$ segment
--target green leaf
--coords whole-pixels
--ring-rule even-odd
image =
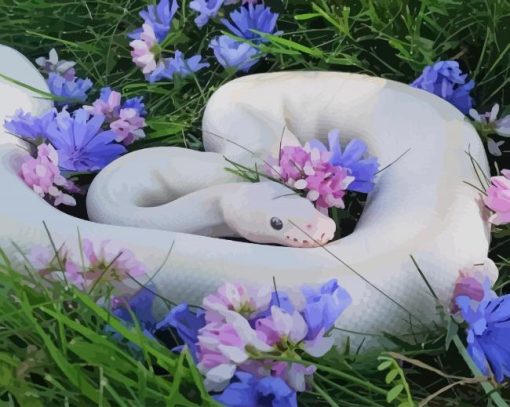
[[[319,17],[322,16],[318,13],[303,13],[305,14],[301,14],[294,16],[294,19],[297,21],[304,21]]]
[[[180,355],[177,364],[176,369],[173,375],[173,381],[169,396],[167,401],[168,405],[175,405],[177,400],[179,396],[179,390],[182,379],[184,367],[184,362],[186,355],[188,352],[187,348],[180,352]]]
[[[445,342],[445,349],[448,350],[453,339],[457,334],[459,329],[458,325],[454,320],[450,318],[448,322],[447,328],[447,332]]]
[[[323,52],[318,49],[311,48],[303,45],[291,40],[283,38],[279,36],[260,32],[253,30],[263,37],[271,41],[271,43],[287,47],[287,49],[298,51],[298,52],[308,54],[318,58],[323,58]]]
[[[381,371],[389,368],[392,364],[393,363],[392,360],[386,360],[377,367],[377,370]]]
[[[404,388],[404,385],[402,384],[398,384],[389,391],[386,398],[388,403],[390,403],[394,400],[400,395]]]
[[[398,375],[399,371],[398,369],[393,369],[388,372],[385,379],[386,384],[388,384],[392,382],[395,378]]]

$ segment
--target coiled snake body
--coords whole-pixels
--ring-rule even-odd
[[[195,303],[225,280],[241,280],[253,285],[272,284],[273,276],[280,289],[322,282],[335,277],[349,292],[354,300],[338,322],[338,326],[347,330],[373,334],[382,331],[399,334],[437,319],[435,302],[409,255],[414,256],[428,282],[443,303],[447,303],[460,268],[486,261],[489,239],[489,229],[479,192],[469,185],[478,182],[468,151],[487,175],[488,167],[483,147],[474,129],[453,106],[433,95],[392,81],[353,74],[326,72],[284,72],[249,76],[235,80],[220,88],[209,101],[203,120],[204,142],[206,153],[156,149],[128,155],[110,168],[132,168],[131,176],[120,183],[132,201],[126,209],[155,210],[154,215],[139,227],[104,224],[73,218],[50,206],[29,189],[18,176],[20,161],[27,152],[5,133],[0,134],[0,245],[14,255],[13,241],[24,249],[49,242],[41,221],[46,222],[57,244],[64,242],[78,246],[76,231],[94,241],[115,240],[155,270],[160,267],[172,245],[172,253],[152,281],[161,294],[173,300]],[[287,247],[232,241],[177,231],[216,235],[237,234],[250,238],[256,224],[260,224],[273,234],[270,219],[276,217],[285,222],[290,213],[271,211],[274,207],[257,212],[256,201],[242,198],[256,195],[238,193],[246,184],[235,185],[236,180],[213,158],[212,169],[208,170],[208,156],[225,156],[237,163],[253,165],[253,156],[235,144],[241,145],[259,157],[278,152],[283,127],[288,129],[286,143],[301,142],[326,134],[330,129],[339,128],[342,134],[363,139],[384,166],[408,150],[400,160],[381,173],[354,232],[343,239],[315,248]],[[40,89],[47,89],[43,79],[25,58],[13,50],[3,46],[0,51],[0,72]],[[50,106],[26,90],[7,82],[2,82],[0,114],[2,119],[20,108],[37,113]],[[183,161],[203,165],[178,179],[171,174],[181,152]],[[207,188],[222,188],[218,195],[234,197],[232,209],[220,199],[207,202]],[[178,220],[161,208],[175,196],[182,200]],[[208,224],[198,217],[210,214],[223,212],[222,224]],[[315,214],[314,207],[303,205],[301,229]],[[273,200],[265,185],[260,186],[261,202],[285,202],[284,198]],[[89,197],[91,216],[102,216],[100,200],[92,204]],[[117,192],[113,183],[112,190],[93,192],[98,197]],[[172,179],[171,188],[165,191],[166,179]],[[245,216],[247,231],[239,228]],[[154,223],[167,223],[166,231]],[[337,331],[339,340],[348,334]],[[363,337],[354,333],[354,340]],[[109,223],[123,223],[114,219]]]

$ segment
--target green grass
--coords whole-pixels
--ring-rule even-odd
[[[0,269],[0,404],[12,406],[102,405],[106,406],[213,405],[188,354],[174,355],[158,342],[146,339],[139,329],[129,330],[82,293],[59,285],[45,285],[29,270],[14,270],[4,257]],[[477,84],[474,94],[478,110],[486,111],[496,102],[510,110],[510,0],[504,0],[367,0],[351,1],[329,0],[266,1],[280,13],[279,28],[285,32],[279,37],[269,37],[263,48],[269,54],[251,72],[291,70],[332,70],[362,72],[409,83],[419,74],[424,66],[440,59],[457,59]],[[128,95],[144,95],[149,112],[147,137],[133,148],[161,145],[176,145],[201,149],[200,119],[206,102],[214,90],[237,75],[219,67],[207,46],[211,37],[222,32],[222,26],[213,22],[199,31],[193,23],[194,14],[188,8],[189,1],[182,1],[172,32],[164,47],[169,50],[178,48],[186,54],[202,53],[212,65],[191,78],[149,85],[130,60],[127,33],[141,24],[137,12],[148,3],[134,0],[107,1],[69,0],[2,0],[0,4],[0,43],[15,47],[32,59],[45,54],[54,46],[61,57],[77,61],[79,77],[88,76],[95,84],[96,93],[101,86],[109,85]],[[383,337],[386,343],[393,343],[395,354],[386,354],[383,350],[358,355],[355,348],[332,352],[319,362],[314,389],[298,398],[303,406],[356,406],[385,405],[398,392],[391,404],[417,403],[435,395],[429,406],[467,406],[500,405],[503,399],[510,401],[508,386],[498,386],[480,379],[462,355],[466,353],[450,323],[428,331],[417,345],[410,338]],[[491,248],[491,256],[500,267],[499,292],[509,292],[510,238],[508,231],[496,231]],[[502,157],[491,161],[491,168],[510,168],[510,152]],[[105,331],[108,324],[126,338],[119,342]]]

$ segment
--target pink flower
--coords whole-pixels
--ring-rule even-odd
[[[93,102],[92,106],[83,106],[90,114],[95,115],[104,115],[107,121],[111,121],[118,118],[121,104],[121,93],[112,90],[106,98],[99,98]]]
[[[255,328],[266,343],[272,346],[278,346],[278,345],[298,347],[302,348],[308,354],[315,357],[321,357],[330,350],[334,342],[334,338],[324,336],[325,333],[323,329],[312,339],[304,340],[308,333],[308,327],[302,315],[296,311],[290,314],[275,306],[271,306],[271,316],[260,319],[255,322]]]
[[[42,144],[38,147],[37,158],[29,156],[25,158],[21,168],[21,176],[25,183],[39,195],[49,201],[55,206],[62,204],[72,206],[76,205],[75,199],[70,195],[64,192],[79,192],[79,188],[71,181],[62,176],[58,164],[58,155],[55,149],[50,145],[46,144]]]
[[[69,249],[63,244],[58,251],[58,257],[51,248],[38,246],[33,248],[27,256],[30,263],[43,277],[48,277],[55,280],[65,281],[85,291],[89,291],[99,283],[110,284],[120,296],[127,294],[131,294],[134,290],[127,282],[130,276],[136,278],[146,274],[146,269],[134,256],[129,250],[117,248],[108,241],[102,242],[98,248],[94,248],[93,242],[83,238],[81,246],[83,258],[77,261]],[[139,288],[137,284],[132,284],[133,287]]]
[[[277,306],[271,306],[271,316],[257,320],[255,325],[256,327],[256,331],[262,333],[265,342],[273,347],[281,342],[286,341],[296,344],[305,338],[308,330],[306,323],[301,315],[295,311],[292,315],[285,312]]]
[[[284,146],[281,150],[280,158],[276,164],[265,169],[268,175],[279,178],[286,184],[292,188],[306,192],[306,196],[310,201],[315,202],[316,207],[323,212],[327,212],[327,209],[331,207],[344,208],[343,198],[349,185],[354,179],[345,168],[334,165],[330,163],[331,155],[330,151],[322,151],[307,144],[305,147],[288,146]]]
[[[122,294],[125,290],[125,285],[129,286],[129,277],[137,278],[146,274],[146,269],[135,257],[132,252],[126,249],[120,249],[116,248],[108,241],[102,242],[99,248],[94,248],[93,242],[87,239],[83,239],[82,246],[85,264],[77,267],[75,262],[66,268],[66,279],[71,283],[83,290],[88,290],[100,283],[103,285],[110,284]]]
[[[49,278],[53,278],[57,277],[58,280],[66,280],[76,285],[75,282],[77,273],[79,269],[78,265],[74,261],[70,252],[63,244],[56,253],[52,248],[41,246],[34,246],[27,255],[27,258],[32,266],[42,277]]]
[[[228,311],[234,311],[248,318],[254,314],[267,308],[271,299],[271,290],[267,287],[260,289],[253,289],[239,283],[233,284],[227,282],[219,287],[216,293],[206,296],[203,301],[203,305],[206,310],[206,322],[216,322],[223,321]]]
[[[153,51],[154,46],[158,43],[153,29],[150,24],[143,24],[143,30],[140,35],[140,39],[137,39],[130,42],[130,46],[134,49],[131,52],[132,60],[138,67],[142,68],[142,72],[145,74],[149,74],[155,70],[157,65],[156,61],[156,57]]]
[[[510,223],[510,170],[506,169],[501,171],[502,176],[496,176],[491,178],[492,185],[487,189],[487,197],[483,198],[485,203],[494,213],[489,219],[490,222],[496,225],[500,225]]]
[[[145,125],[145,119],[139,115],[139,113],[133,108],[125,108],[120,110],[119,118],[110,124],[110,128],[115,132],[117,136],[115,140],[120,143],[120,142],[126,145],[130,144],[139,139],[145,137],[145,133],[142,129]]]
[[[205,383],[207,390],[221,391],[229,382],[238,367],[249,360],[250,355],[248,351],[248,348],[262,352],[267,352],[271,351],[272,347],[263,341],[259,334],[253,329],[245,318],[239,314],[233,311],[228,311],[225,316],[226,320],[223,322],[212,322],[203,327],[199,332],[198,339],[198,368],[205,376]]]
[[[464,268],[459,271],[459,275],[455,283],[454,289],[451,299],[450,308],[452,313],[455,313],[459,311],[456,301],[457,297],[462,296],[466,296],[475,302],[480,302],[488,292],[491,292],[491,281],[495,281],[498,276],[498,269],[494,262],[487,257],[484,262],[470,267]]]

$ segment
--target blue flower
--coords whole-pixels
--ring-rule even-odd
[[[56,114],[56,110],[52,109],[45,113],[39,116],[33,116],[29,113],[25,113],[20,109],[18,109],[13,117],[10,121],[5,120],[4,127],[11,133],[19,137],[35,141],[43,141],[47,139],[47,130],[49,126],[55,118]]]
[[[237,41],[226,35],[213,38],[210,44],[210,48],[212,48],[215,56],[219,63],[225,68],[234,68],[238,70],[246,72],[255,64],[259,61],[258,50],[249,44]]]
[[[143,19],[145,23],[149,24],[153,29],[158,42],[161,43],[167,36],[170,30],[172,21],[178,8],[178,4],[176,0],[172,0],[172,4],[170,6],[169,0],[162,0],[156,5],[149,5],[146,10],[141,11],[140,15]],[[140,35],[143,29],[138,29],[127,35],[133,39],[140,39]]]
[[[297,407],[297,397],[296,392],[289,387],[285,381],[278,377],[269,376],[258,380],[251,374],[239,371],[235,376],[235,381],[230,384],[222,393],[213,397],[219,402],[228,407]]]
[[[222,6],[225,0],[194,0],[190,2],[189,7],[193,10],[200,13],[194,20],[196,25],[201,28],[207,24],[210,19],[216,16],[219,10]]]
[[[156,330],[163,330],[171,327],[175,329],[181,339],[187,346],[195,361],[197,361],[197,349],[196,345],[198,341],[198,332],[205,324],[205,313],[201,310],[194,312],[190,310],[188,304],[180,304],[171,309],[164,319],[156,325]],[[180,350],[181,347],[179,347],[173,350]]]
[[[145,110],[145,105],[143,102],[143,97],[141,96],[139,97],[135,97],[126,99],[122,106],[123,109],[127,108],[131,108],[135,110],[138,114],[139,116],[144,117],[147,113],[146,108]]]
[[[452,104],[465,114],[472,108],[472,99],[469,92],[474,88],[474,80],[466,82],[467,74],[463,74],[457,61],[440,61],[432,65],[425,67],[422,73],[411,85],[411,86],[428,91],[444,99]]]
[[[172,80],[175,74],[183,77],[188,76],[196,72],[205,67],[209,67],[209,64],[205,62],[201,62],[201,55],[196,55],[187,59],[186,59],[181,51],[176,50],[174,56],[174,57],[165,59],[159,63],[155,71],[151,72],[148,76],[149,82],[153,83],[164,78]]]
[[[307,303],[301,313],[308,327],[307,340],[313,340],[319,335],[329,331],[334,325],[336,321],[342,313],[350,304],[352,300],[348,292],[338,285],[337,281],[333,279],[322,285],[318,290],[308,287],[303,287],[302,292]]]
[[[363,141],[356,139],[350,141],[343,152],[340,142],[340,132],[336,129],[329,132],[328,136],[329,150],[332,154],[330,160],[331,164],[349,169],[349,174],[356,179],[348,185],[347,190],[365,193],[369,192],[375,187],[374,178],[378,170],[379,166],[377,158],[373,157],[363,158],[367,150],[367,146]],[[312,140],[308,143],[312,148],[316,148],[322,151],[328,151],[324,144],[317,140]]]
[[[50,90],[52,94],[68,100],[61,102],[59,100],[58,104],[65,104],[71,102],[84,102],[87,97],[87,93],[93,85],[91,81],[88,79],[73,78],[72,80],[68,80],[59,74],[51,72],[49,75],[47,82]]]
[[[79,109],[74,112],[72,118],[64,109],[50,125],[48,129],[48,139],[56,149],[59,155],[59,164],[63,169],[71,171],[96,171],[101,169],[127,151],[123,145],[112,142],[116,139],[116,133],[112,131],[102,131],[101,127],[104,121],[104,116],[98,115],[91,118],[88,112],[83,109]]]
[[[271,9],[263,4],[249,4],[246,6],[242,6],[237,10],[230,13],[230,17],[232,23],[226,19],[222,19],[221,22],[236,36],[250,40],[261,41],[265,41],[260,35],[252,31],[253,30],[265,33],[275,34],[276,24],[279,14],[271,12]]]
[[[116,317],[128,323],[133,324],[132,314],[134,315],[143,331],[147,333],[151,338],[156,326],[156,321],[152,310],[155,297],[154,292],[150,289],[144,287],[135,294],[135,295],[131,297],[127,303],[120,303],[112,312]]]
[[[502,382],[506,376],[510,378],[510,295],[505,295],[497,298],[494,293],[486,289],[484,298],[478,305],[474,305],[472,300],[466,296],[460,296],[456,298],[456,302],[464,319],[468,324],[467,333],[468,352],[479,369],[486,375],[488,375],[489,366],[495,377],[498,382]]]

